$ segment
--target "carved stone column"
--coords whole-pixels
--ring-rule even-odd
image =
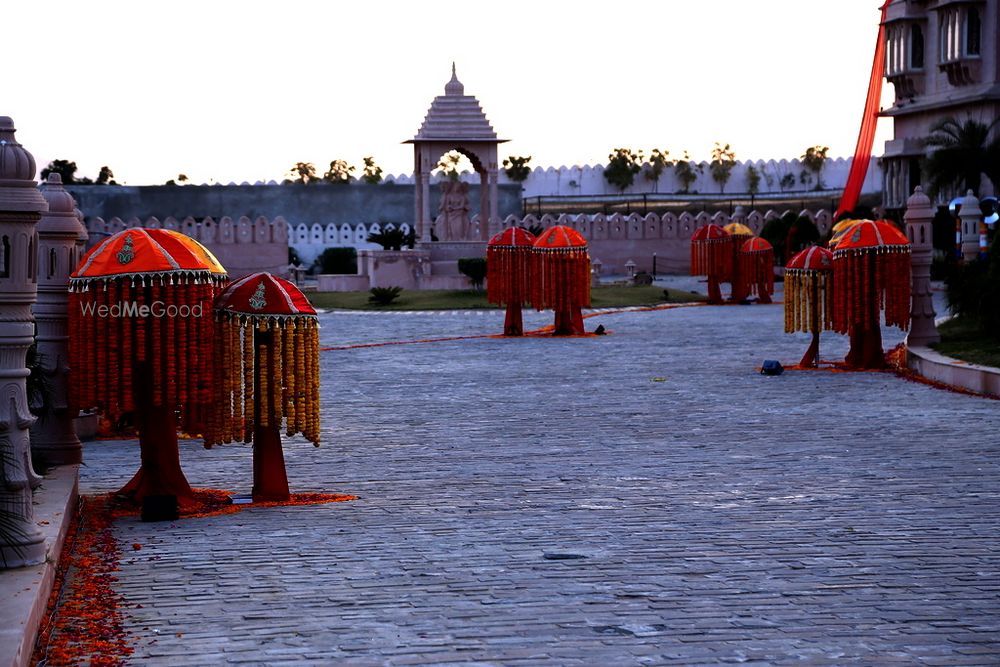
[[[32,484],[36,477],[31,465],[29,429],[35,420],[27,408],[26,382],[29,372],[26,366],[26,356],[34,337],[34,323],[31,311],[37,292],[37,263],[38,255],[36,226],[47,204],[36,188],[34,157],[14,140],[15,127],[11,118],[4,116],[0,118],[0,514],[4,519],[0,533],[0,568],[18,567],[42,562],[46,554],[44,539],[34,521],[32,503]]]
[[[34,311],[37,327],[37,353],[45,383],[45,403],[38,419],[31,430],[31,443],[34,460],[45,466],[73,464],[82,462],[82,447],[74,426],[74,416],[68,402],[68,374],[70,370],[68,360],[68,281],[80,258],[76,242],[86,231],[77,218],[74,199],[63,187],[60,175],[52,173],[39,189],[48,204],[48,212],[43,214],[37,228],[39,240],[38,265],[38,296]]]
[[[935,314],[930,287],[930,269],[932,261],[932,222],[934,211],[929,198],[924,194],[921,186],[916,186],[914,193],[907,201],[904,219],[907,235],[911,243],[911,322],[907,342],[911,346],[926,346],[939,341],[940,337],[935,324]]]
[[[965,197],[960,201],[961,207],[959,214],[961,229],[961,248],[964,261],[969,262],[977,260],[980,250],[979,245],[980,225],[982,217],[978,199],[974,195],[972,190],[968,190]]]

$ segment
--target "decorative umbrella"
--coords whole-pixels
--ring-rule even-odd
[[[834,225],[831,230],[831,238],[828,245],[832,250],[838,244],[853,226],[860,222],[859,220],[849,219],[844,219]]]
[[[722,227],[730,236],[731,251],[733,256],[732,269],[729,279],[731,290],[729,301],[738,303],[744,301],[749,293],[746,288],[746,283],[741,274],[741,266],[739,260],[739,252],[745,242],[754,236],[753,230],[743,223],[732,222]]]
[[[820,331],[831,328],[832,302],[830,296],[830,287],[832,283],[832,252],[815,245],[799,252],[791,258],[785,268],[784,279],[784,299],[785,333],[807,332],[812,334],[812,342],[798,365],[802,367],[815,367],[819,352],[819,343]]]
[[[719,283],[730,279],[733,267],[734,255],[729,234],[720,226],[711,223],[696,230],[691,239],[691,275],[705,275],[708,279],[708,302],[714,304],[723,303]]]
[[[535,237],[521,227],[511,227],[495,235],[489,242],[487,248],[487,295],[489,302],[507,306],[504,328],[504,334],[508,336],[518,336],[523,335],[522,305],[529,301],[530,274],[529,273],[531,252]]]
[[[537,237],[532,247],[530,268],[533,279],[531,286],[531,303],[538,310],[550,308],[555,311],[555,335],[579,335],[584,333],[581,308],[590,305],[590,261],[586,239],[577,231],[569,227],[556,225],[549,228]]]
[[[905,330],[909,325],[910,303],[910,244],[906,236],[888,221],[863,220],[854,225],[833,250],[833,330],[851,335],[851,347],[846,360],[848,365],[863,368],[881,368],[886,364],[881,347],[880,310],[885,310],[885,324]]]
[[[141,466],[135,477],[118,492],[140,502],[147,496],[175,496],[182,505],[192,499],[190,487],[180,468],[175,415],[179,411],[182,429],[192,434],[203,431],[203,417],[210,401],[213,323],[208,310],[226,278],[225,270],[211,252],[192,239],[172,230],[131,228],[111,236],[88,251],[70,278],[70,325],[71,391],[76,404],[84,408],[95,407],[113,422],[135,410],[141,448]]]
[[[205,440],[206,446],[237,441],[254,442],[254,481],[252,493],[254,500],[287,500],[290,496],[281,445],[280,430],[283,422],[288,436],[301,433],[318,447],[319,443],[319,361],[318,322],[315,310],[297,287],[287,280],[263,272],[249,275],[230,284],[217,298],[214,307],[217,332],[215,350],[218,361],[214,378],[214,403]]]
[[[774,290],[774,251],[772,245],[767,241],[758,237],[752,237],[744,242],[739,251],[738,258],[739,269],[738,274],[741,285],[740,291],[744,294],[756,294],[760,303],[772,303],[771,296]],[[734,283],[734,293],[736,288]]]

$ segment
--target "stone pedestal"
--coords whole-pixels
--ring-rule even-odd
[[[926,346],[939,341],[940,337],[935,324],[935,314],[930,286],[930,268],[932,261],[932,221],[934,213],[930,200],[918,185],[913,194],[907,201],[907,207],[904,216],[906,232],[911,244],[911,322],[907,342],[911,346]]]
[[[44,382],[44,402],[38,419],[31,430],[32,457],[41,467],[80,463],[82,459],[82,447],[74,426],[74,414],[68,402],[68,374],[71,370],[68,364],[68,280],[80,258],[77,241],[86,231],[77,218],[74,199],[64,189],[59,174],[50,174],[47,181],[40,188],[49,208],[42,216],[37,228],[39,240],[38,261],[38,295],[34,310],[37,327],[37,352]]]
[[[31,309],[37,295],[38,245],[36,226],[47,205],[35,186],[35,158],[14,140],[15,127],[9,117],[0,117],[0,519],[0,569],[40,563],[45,557],[44,539],[33,519],[32,487],[38,479],[32,468],[28,430],[35,420],[28,408],[26,385],[29,372],[26,366],[27,352],[34,340],[35,327]]]

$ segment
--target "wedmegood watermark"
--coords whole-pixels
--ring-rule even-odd
[[[203,304],[199,302],[193,305],[187,304],[167,304],[162,301],[154,301],[149,304],[140,304],[134,301],[123,301],[111,304],[98,304],[94,302],[81,302],[81,312],[84,316],[101,318],[150,317],[158,318],[169,317],[202,317],[204,312]]]

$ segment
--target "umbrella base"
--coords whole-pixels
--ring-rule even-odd
[[[262,427],[257,425],[254,430],[253,461],[253,480],[252,497],[255,502],[272,501],[280,502],[290,500],[290,495],[282,448],[279,428],[275,426]]]
[[[581,308],[577,307],[571,307],[564,310],[556,311],[553,335],[559,336],[568,335],[583,335],[585,331],[583,323]]]
[[[850,330],[850,348],[845,360],[847,367],[865,370],[880,370],[888,367],[882,347],[881,330],[877,327],[864,330]]]
[[[507,304],[504,326],[504,336],[522,336],[524,332],[523,329],[523,318],[521,304]]]
[[[128,483],[116,493],[137,504],[141,504],[149,496],[172,496],[177,498],[178,505],[182,507],[193,504],[194,498],[192,490],[180,466],[178,442],[173,408],[161,406],[145,406],[138,411],[141,465],[139,469]]]

